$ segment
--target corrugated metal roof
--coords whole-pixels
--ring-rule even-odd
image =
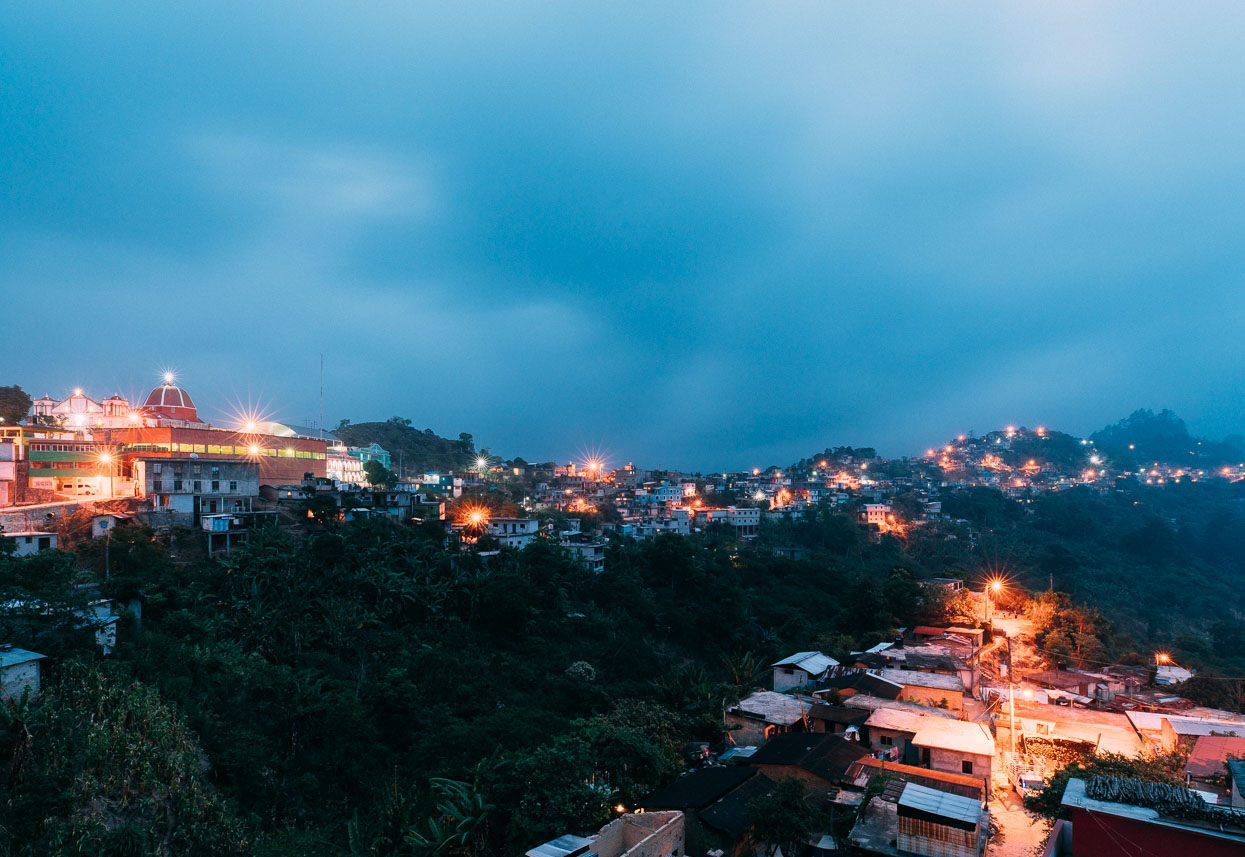
[[[18,648],[0,649],[0,668],[3,668],[20,664],[35,660],[43,659],[47,656]]]
[[[545,843],[526,852],[526,857],[568,857],[585,850],[592,844],[592,840],[584,837],[567,834]]]
[[[982,816],[981,802],[974,799],[937,790],[913,783],[907,783],[897,802],[897,814],[912,817],[924,817],[942,820],[955,826],[970,829],[974,829]]]
[[[771,667],[786,666],[795,666],[813,675],[819,675],[832,666],[838,665],[837,661],[817,651],[808,651],[798,653],[772,664]]]

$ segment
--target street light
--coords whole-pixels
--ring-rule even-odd
[[[98,462],[107,468],[110,481],[110,487],[109,498],[115,497],[115,484],[112,466],[113,462],[113,456],[108,452],[103,452],[98,457]]]
[[[986,580],[984,589],[985,607],[985,620],[988,626],[991,624],[991,596],[996,595],[1002,591],[1004,587],[1003,581],[997,577]]]

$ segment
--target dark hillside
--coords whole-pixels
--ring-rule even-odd
[[[473,437],[463,432],[456,441],[438,436],[430,429],[419,430],[413,427],[410,420],[392,416],[388,421],[352,424],[347,421],[333,432],[350,446],[365,446],[376,443],[391,453],[393,470],[402,478],[425,472],[445,471],[451,469],[467,469],[476,455]]]

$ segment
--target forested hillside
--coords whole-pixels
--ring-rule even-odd
[[[402,478],[414,477],[424,473],[469,468],[476,454],[472,435],[461,433],[456,441],[438,436],[432,429],[417,430],[407,418],[393,417],[384,422],[368,422],[353,424],[345,420],[332,431],[351,446],[366,446],[376,442],[391,454],[392,468]]]
[[[604,573],[591,575],[546,541],[492,558],[445,552],[440,522],[418,529],[383,521],[264,533],[223,562],[207,558],[193,533],[173,531],[170,542],[136,527],[113,536],[108,595],[143,603],[142,623],[126,620],[116,653],[104,662],[70,613],[86,597],[68,584],[101,571],[101,543],[89,543],[77,558],[57,551],[22,560],[0,556],[1,598],[38,606],[4,619],[3,639],[47,654],[44,695],[7,711],[0,756],[15,761],[0,771],[0,827],[10,832],[5,854],[105,853],[166,854],[165,842],[196,842],[194,854],[514,854],[561,832],[589,830],[676,774],[684,741],[721,741],[723,704],[766,679],[766,665],[794,651],[818,648],[836,657],[891,637],[894,627],[928,621],[979,621],[970,600],[932,601],[919,576],[1004,574],[1012,589],[1063,590],[1036,600],[1041,645],[1052,663],[1145,662],[1156,648],[1173,648],[1183,663],[1203,669],[1193,692],[1220,704],[1240,705],[1240,684],[1214,677],[1243,675],[1240,546],[1245,524],[1241,485],[1209,481],[1100,494],[1078,490],[1017,503],[988,488],[943,495],[947,521],[908,522],[898,536],[869,534],[852,511],[821,507],[806,519],[763,525],[759,540],[742,545],[714,526],[697,535],[611,540]],[[802,549],[799,560],[775,556],[777,547]]]

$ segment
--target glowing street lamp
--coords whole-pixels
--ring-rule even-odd
[[[115,480],[112,467],[114,459],[110,452],[101,452],[97,458],[98,463],[108,469],[108,474],[110,482],[110,486],[109,497],[115,496]]]
[[[985,621],[989,626],[991,622],[992,596],[996,596],[1006,587],[1002,579],[996,577],[988,579],[985,583],[984,591],[985,603]]]

